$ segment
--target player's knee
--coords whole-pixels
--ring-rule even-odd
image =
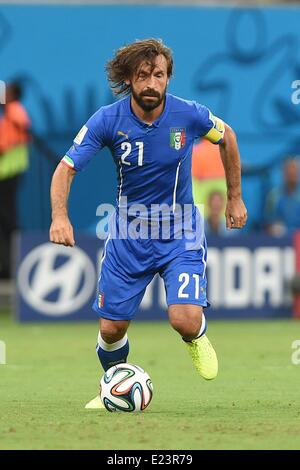
[[[103,323],[102,323],[100,327],[100,331],[102,339],[106,342],[106,343],[111,344],[121,339],[125,336],[127,329],[127,325],[125,325],[121,322],[113,321],[107,321]]]

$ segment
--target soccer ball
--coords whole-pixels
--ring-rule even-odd
[[[152,382],[148,374],[141,368],[139,366],[127,363],[122,363],[108,369],[103,376],[100,383],[100,397],[106,409],[111,412],[114,411],[118,411],[131,412],[142,411],[148,406],[152,398],[153,392],[153,387]]]

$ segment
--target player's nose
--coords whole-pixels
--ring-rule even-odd
[[[154,88],[155,90],[155,77],[152,75],[150,75],[148,79],[147,86],[148,88],[153,90]]]

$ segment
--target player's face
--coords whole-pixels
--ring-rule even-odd
[[[130,82],[132,95],[134,99],[143,110],[147,112],[151,111],[158,107],[163,101],[165,97],[168,82],[167,69],[167,63],[166,58],[162,55],[158,55],[155,61],[155,67],[146,62],[141,63],[141,64]]]

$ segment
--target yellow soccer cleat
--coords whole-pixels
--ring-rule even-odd
[[[85,405],[85,409],[106,410],[101,400],[99,395],[96,396],[96,397]]]
[[[217,376],[218,372],[218,360],[214,349],[207,337],[204,335],[199,338],[195,339],[190,342],[185,342],[195,367],[197,371],[204,379],[208,380],[212,380]]]

